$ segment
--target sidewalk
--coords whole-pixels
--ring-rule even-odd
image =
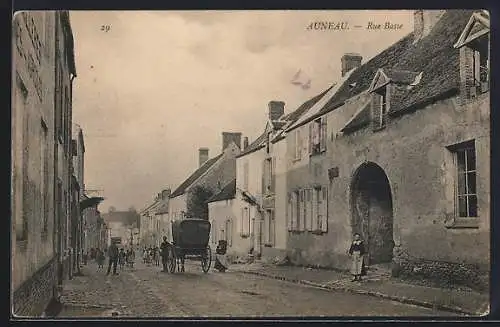
[[[230,266],[230,271],[253,274],[306,285],[333,291],[342,291],[373,296],[398,302],[462,314],[476,316],[488,314],[489,308],[489,294],[483,294],[470,290],[461,289],[461,290],[444,289],[410,284],[394,278],[368,278],[361,282],[351,282],[352,277],[348,273],[328,270],[291,266],[279,266],[261,263],[253,263],[251,264],[235,264]]]

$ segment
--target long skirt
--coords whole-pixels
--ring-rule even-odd
[[[214,268],[218,270],[227,270],[228,268],[228,263],[227,259],[225,255],[221,255],[217,254],[215,256],[215,261]]]
[[[352,255],[352,261],[351,274],[354,275],[360,275],[362,274],[363,258],[359,251],[354,251]]]

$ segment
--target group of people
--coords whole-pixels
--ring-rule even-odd
[[[160,250],[157,246],[155,247],[143,248],[143,263],[147,264],[149,267],[150,265],[159,266],[160,264]]]

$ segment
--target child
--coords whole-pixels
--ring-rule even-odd
[[[353,281],[361,281],[362,270],[363,264],[363,256],[365,253],[365,248],[364,243],[361,239],[360,233],[355,233],[353,242],[352,242],[348,252],[352,259],[352,265],[351,272],[354,277]]]

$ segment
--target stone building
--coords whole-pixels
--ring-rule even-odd
[[[294,145],[298,130],[309,131],[301,142],[307,143],[307,155],[300,164],[295,164],[293,156],[289,153],[288,189],[290,198],[289,217],[293,227],[289,237],[289,251],[292,261],[296,263],[343,268],[348,268],[349,260],[346,254],[353,232],[359,232],[366,241],[368,249],[367,264],[371,266],[384,266],[391,269],[393,274],[411,277],[435,278],[448,283],[460,283],[479,288],[487,287],[489,266],[490,198],[490,171],[489,166],[490,144],[489,65],[489,16],[483,12],[474,13],[469,10],[427,11],[417,10],[414,15],[415,30],[364,64],[354,59],[350,73],[318,113],[287,131],[287,139]],[[312,192],[312,204],[308,199],[307,192]]]
[[[70,198],[71,194],[71,118],[72,114],[71,99],[72,80],[76,75],[73,48],[73,39],[68,11],[52,11],[40,12],[32,11],[16,13],[13,19],[12,114],[12,188],[11,205],[12,211],[11,264],[12,274],[11,287],[13,314],[20,316],[34,316],[41,315],[50,301],[57,295],[57,286],[65,276],[69,276],[68,254],[69,246],[68,223],[71,216]],[[60,268],[66,263],[66,271]]]
[[[236,194],[236,179],[235,179],[224,186],[221,191],[211,197],[208,201],[209,215],[209,219],[211,223],[211,229],[209,241],[210,246],[214,251],[217,246],[219,240],[226,240],[228,245],[227,252],[228,256],[241,256],[248,253],[250,243],[241,238],[242,235],[236,236],[238,232],[237,218],[239,213],[235,210],[239,207],[234,205]]]
[[[217,193],[228,183],[236,178],[236,155],[240,153],[241,141],[241,133],[222,132],[222,152],[214,158],[208,159],[208,150],[205,148],[200,149],[199,153],[200,157],[199,161],[200,165],[191,175],[174,190],[170,196],[169,203],[169,216],[172,221],[184,218],[192,213],[188,212],[196,205],[196,192],[206,192],[207,200],[216,193]]]

